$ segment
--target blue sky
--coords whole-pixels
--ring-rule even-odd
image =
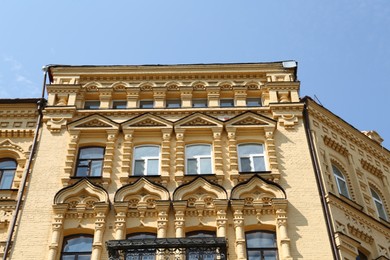
[[[48,64],[93,65],[118,64],[159,64],[257,62],[288,60],[298,60],[298,76],[301,83],[301,96],[317,96],[324,106],[360,130],[376,130],[385,139],[384,146],[390,149],[390,124],[389,120],[390,84],[390,0],[330,0],[326,1],[300,0],[271,1],[251,0],[245,1],[215,0],[115,1],[90,0],[76,1],[51,1],[45,0],[23,1],[3,0],[0,4],[0,98],[40,97],[42,78],[41,66]]]

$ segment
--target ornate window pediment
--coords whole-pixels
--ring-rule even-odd
[[[68,129],[71,130],[91,131],[102,130],[118,130],[119,128],[119,124],[103,116],[97,114],[93,114],[95,115],[88,116],[69,123],[68,125]]]
[[[171,128],[173,127],[173,123],[167,120],[149,113],[147,113],[140,116],[131,119],[127,121],[122,123],[122,129],[126,130],[129,129],[135,129],[133,128],[140,129],[145,128],[150,129],[151,127],[155,127],[159,129],[164,128]]]
[[[194,128],[192,129],[201,128],[218,127],[222,128],[223,127],[223,123],[217,119],[214,118],[200,113],[195,113],[191,115],[180,120],[176,122],[175,123],[175,128],[180,128],[189,129]]]
[[[230,127],[251,128],[266,128],[268,127],[274,129],[276,126],[276,121],[267,117],[251,112],[247,112],[232,118],[226,122],[226,127]]]
[[[114,200],[116,202],[123,202],[127,201],[126,198],[133,196],[145,194],[142,196],[146,196],[147,194],[152,195],[158,198],[158,200],[170,200],[170,196],[168,190],[167,192],[166,188],[160,185],[154,183],[144,178],[140,178],[137,182],[123,186],[116,192]]]
[[[227,193],[225,189],[221,186],[210,182],[203,177],[199,177],[188,183],[184,184],[180,186],[174,191],[173,196],[174,201],[184,200],[191,197],[204,199],[203,198],[209,197],[214,199],[227,200]]]

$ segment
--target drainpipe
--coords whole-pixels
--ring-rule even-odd
[[[39,114],[36,122],[36,126],[35,133],[31,150],[25,170],[22,178],[17,197],[17,201],[15,211],[12,218],[4,250],[3,260],[6,260],[10,252],[10,248],[12,243],[12,239],[19,213],[21,208],[22,200],[28,178],[31,168],[32,161],[34,157],[38,140],[38,136],[40,131],[43,114],[41,113],[44,108],[45,104],[44,93],[45,95],[46,82],[49,66],[46,66],[41,69],[44,71],[44,76],[42,90],[42,94],[40,99],[37,104],[37,109]]]
[[[324,215],[329,239],[331,245],[333,257],[336,260],[341,260],[335,240],[334,236],[334,232],[330,215],[330,210],[327,202],[326,202],[324,185],[322,177],[316,150],[311,132],[310,123],[308,114],[307,103],[307,99],[304,99],[304,110],[303,112],[305,129],[312,161],[315,173],[317,184],[319,191]]]

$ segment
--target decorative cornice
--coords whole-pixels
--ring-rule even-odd
[[[360,160],[363,169],[364,169],[376,176],[380,178],[384,177],[383,176],[383,172],[378,168],[371,164],[367,161],[363,159]]]
[[[334,140],[329,137],[325,135],[323,138],[324,144],[331,148],[337,152],[343,155],[344,156],[348,156],[349,153],[347,148],[343,146]]]

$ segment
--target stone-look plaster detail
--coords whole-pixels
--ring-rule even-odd
[[[176,137],[176,150],[175,163],[176,161],[175,170],[175,176],[176,180],[178,183],[178,185],[181,185],[183,181],[183,177],[185,172],[184,166],[185,164],[185,149],[184,136],[185,130],[183,129],[175,129]]]
[[[65,118],[51,118],[46,122],[47,128],[48,128],[50,132],[54,133],[58,133],[62,131],[61,130],[65,128],[67,124],[67,119]]]
[[[244,201],[240,200],[233,200],[235,201],[231,201],[231,205],[233,212],[233,220],[235,232],[235,247],[236,259],[239,260],[246,260],[245,253],[246,249],[245,238],[245,229],[244,231],[245,222],[243,212],[244,205]]]
[[[77,152],[79,140],[79,137],[80,131],[76,131],[72,130],[74,131],[69,131],[69,135],[70,135],[67,153],[65,163],[64,171],[64,175],[61,179],[64,186],[66,186],[68,183],[70,176],[72,176],[73,172],[73,168],[77,160],[76,155],[77,157]]]
[[[187,204],[187,202],[185,201],[173,201],[174,214],[175,218],[174,222],[175,230],[175,236],[176,238],[180,238],[185,237],[185,212]]]
[[[376,167],[367,161],[363,159],[361,159],[360,162],[363,169],[378,177],[380,179],[382,179],[384,176],[383,171],[377,167]]]
[[[374,238],[370,235],[366,233],[362,230],[359,229],[359,227],[357,227],[352,224],[348,223],[347,225],[349,234],[353,235],[353,236],[366,242],[369,244],[372,244],[374,240]]]
[[[163,179],[163,183],[165,186],[169,182],[171,165],[170,163],[171,161],[171,141],[172,129],[162,129],[161,132],[162,132],[161,153],[161,176]]]
[[[111,176],[112,172],[115,149],[115,145],[117,140],[117,130],[111,130],[107,131],[107,135],[105,151],[103,163],[103,173],[102,171],[103,183],[104,185],[108,185],[111,181]]]
[[[91,259],[93,260],[97,260],[101,259],[101,255],[103,248],[103,237],[106,223],[106,219],[109,208],[108,193],[102,188],[93,184],[86,179],[83,179],[78,182],[61,190],[55,195],[53,207],[54,219],[53,218],[52,229],[51,242],[49,246],[48,260],[53,260],[58,259],[58,255],[60,250],[59,246],[63,236],[65,222],[69,220],[68,226],[73,228],[84,227],[88,224],[94,224],[94,232],[93,245]],[[69,221],[75,219],[78,221]]]
[[[323,124],[329,127],[335,131],[341,136],[347,139],[353,144],[354,144],[367,153],[380,160],[387,165],[390,165],[390,158],[384,154],[382,147],[370,144],[370,143],[362,139],[366,139],[369,137],[364,137],[364,134],[360,133],[356,133],[356,131],[350,131],[343,125],[338,124],[336,120],[332,120],[330,117],[329,112],[321,112],[312,108],[309,105],[309,115],[315,118]]]
[[[131,165],[132,165],[133,144],[134,132],[134,130],[124,130],[123,134],[124,136],[123,148],[122,165],[121,170],[122,174],[121,175],[123,179],[127,179],[130,174],[131,176],[132,169]]]
[[[222,145],[221,136],[222,128],[212,128],[213,136],[213,150],[214,154],[213,159],[214,157],[214,162],[215,174],[217,175],[219,182],[220,186],[222,184],[224,177],[223,168]]]
[[[236,128],[231,128],[231,127],[226,129],[228,138],[228,150],[230,161],[229,167],[231,177],[234,176],[233,181],[235,180],[234,185],[238,184],[237,183],[237,177],[239,173],[238,164],[237,144],[236,137]]]
[[[336,141],[329,137],[325,135],[323,138],[324,144],[331,148],[342,155],[347,157],[349,154],[348,149]]]
[[[288,103],[282,104],[284,103],[281,103],[277,104],[270,104],[270,106],[273,116],[274,119],[278,121],[278,123],[282,126],[287,130],[293,130],[296,128],[299,123],[299,119],[303,117],[302,116],[303,104],[299,103],[290,104]]]

